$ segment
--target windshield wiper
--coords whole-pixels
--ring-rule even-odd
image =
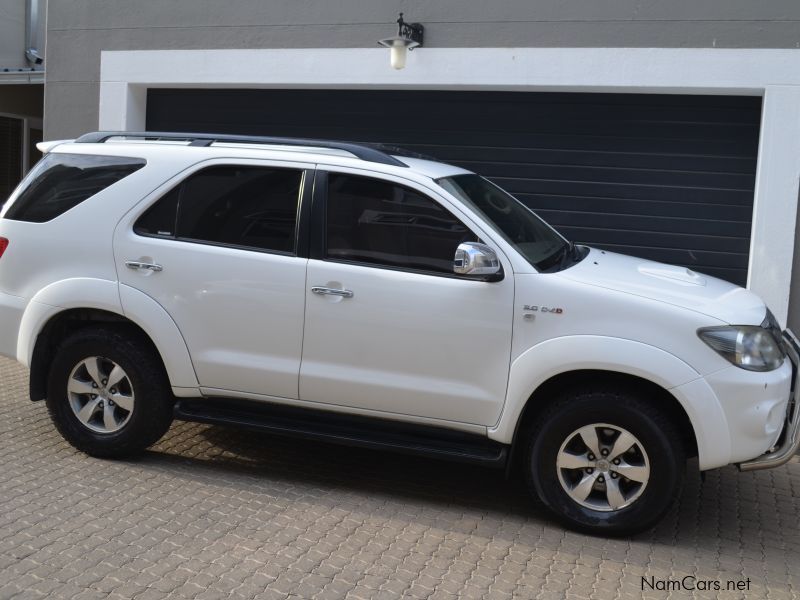
[[[557,250],[545,258],[534,265],[540,272],[554,272],[562,269],[562,263],[570,256],[571,252],[570,243],[565,243]]]
[[[565,247],[563,255],[559,263],[559,270],[563,270],[567,266],[569,262],[574,262],[576,259],[576,254],[577,248],[573,241],[569,241]]]

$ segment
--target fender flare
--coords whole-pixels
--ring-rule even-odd
[[[35,294],[27,306],[20,323],[17,345],[17,360],[27,367],[31,366],[33,355],[38,337],[45,326],[54,316],[67,310],[84,308],[101,310],[122,315],[122,311],[116,283],[108,280],[89,278],[72,278],[55,282],[45,287]]]
[[[149,337],[159,352],[173,388],[198,388],[199,386],[186,344],[176,324],[165,310],[153,299],[139,291],[108,280],[85,278],[72,278],[51,284],[39,291],[31,300],[22,317],[17,344],[17,361],[30,368],[38,335],[51,319],[64,311],[74,309],[93,309],[106,311],[126,318],[141,328]]]
[[[653,346],[629,339],[587,335],[577,335],[549,339],[525,351],[511,365],[506,399],[503,410],[496,425],[488,429],[488,436],[497,441],[508,444],[512,443],[518,422],[531,396],[545,382],[556,376],[573,371],[596,370],[627,374],[647,380],[670,392],[684,409],[694,430],[701,468],[726,464],[730,454],[731,442],[726,419],[719,401],[695,369],[674,355]],[[693,388],[702,393],[686,393]]]

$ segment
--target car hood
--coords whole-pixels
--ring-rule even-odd
[[[578,282],[634,295],[682,307],[714,318],[729,324],[760,325],[766,316],[766,305],[756,294],[726,281],[700,274],[683,267],[669,265],[591,248],[589,254],[580,262],[557,274],[562,277]]]

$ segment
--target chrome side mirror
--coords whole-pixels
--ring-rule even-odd
[[[501,264],[494,250],[485,244],[474,242],[466,242],[460,244],[456,249],[453,269],[454,273],[469,276],[474,276],[488,280],[494,280],[501,272]]]

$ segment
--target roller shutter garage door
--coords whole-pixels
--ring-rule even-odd
[[[570,239],[601,248],[689,267],[742,285],[746,283],[761,105],[761,98],[710,96],[387,90],[310,90],[150,89],[148,94],[147,129],[329,138],[395,144],[483,174],[514,194]]]

